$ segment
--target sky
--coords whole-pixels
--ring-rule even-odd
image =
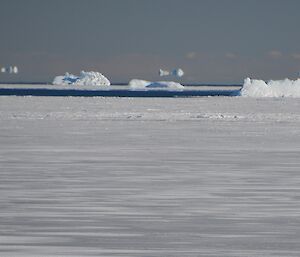
[[[101,72],[113,82],[126,82],[133,78],[152,80],[159,80],[158,73],[159,68],[169,69],[182,68],[186,75],[178,81],[185,83],[241,83],[247,77],[267,80],[271,79],[296,78],[300,70],[300,34],[298,29],[300,22],[300,0],[123,0],[0,0],[0,66],[18,65],[19,75],[11,75],[0,73],[0,81],[51,82],[56,75],[61,75],[67,72],[79,74],[80,70]]]

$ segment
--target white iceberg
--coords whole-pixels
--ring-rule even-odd
[[[81,71],[79,76],[67,73],[63,76],[58,76],[54,78],[53,83],[55,85],[67,85],[86,86],[110,86],[110,81],[102,74],[98,72],[89,71],[91,72],[89,72]]]
[[[184,75],[184,71],[180,68],[176,68],[178,69],[175,69],[172,71],[167,70],[159,69],[159,76],[168,76],[172,75],[177,77],[179,78],[183,76]]]
[[[16,66],[10,66],[8,67],[2,67],[1,69],[1,73],[18,74],[19,70],[18,72],[18,67]]]
[[[171,81],[164,81],[152,82],[144,80],[136,79],[132,79],[129,83],[130,88],[133,89],[149,89],[153,88],[164,89],[181,90],[184,89],[184,86],[179,83]]]
[[[243,86],[241,90],[240,89],[240,94],[241,96],[250,97],[300,97],[300,79],[294,80],[285,79],[283,80],[271,80],[267,82],[266,82],[262,80],[258,80],[247,78],[245,78]]]

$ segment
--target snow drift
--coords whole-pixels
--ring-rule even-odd
[[[262,80],[257,80],[248,78],[244,80],[244,84],[241,90],[240,89],[240,94],[241,96],[250,97],[300,97],[300,79],[294,80],[284,79],[286,80],[271,80],[266,83],[266,82]]]
[[[89,72],[81,71],[79,76],[67,73],[63,76],[58,76],[54,78],[53,83],[55,85],[69,85],[88,86],[110,86],[110,81],[102,74],[98,72],[89,71],[91,72]]]
[[[164,81],[152,82],[144,80],[136,79],[134,79],[129,82],[129,85],[132,90],[133,89],[152,89],[150,88],[165,89],[180,90],[184,89],[184,86],[179,83],[171,81]]]

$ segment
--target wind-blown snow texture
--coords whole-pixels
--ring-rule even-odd
[[[280,256],[299,257],[300,249],[300,158],[300,101],[291,98],[263,99],[236,97],[172,98],[118,98],[6,97],[2,96],[0,103],[0,257],[42,256],[46,257],[91,256],[130,257],[248,257],[253,256],[276,257]]]
[[[53,83],[55,85],[69,85],[88,86],[108,86],[110,85],[110,81],[102,74],[98,72],[89,71],[91,72],[89,72],[81,71],[80,75],[78,76],[71,74],[67,73],[63,76],[58,76],[54,78]]]
[[[258,80],[247,78],[244,82],[243,88],[241,90],[241,96],[254,97],[300,97],[300,79],[294,80],[284,79],[286,80],[280,80],[276,81],[272,80],[266,83],[266,82],[262,80]]]
[[[180,90],[184,89],[184,86],[179,83],[171,81],[164,81],[152,82],[144,80],[136,79],[134,79],[129,82],[130,89],[138,89],[159,88],[164,88],[175,90]]]

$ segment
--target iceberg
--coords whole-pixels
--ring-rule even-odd
[[[246,78],[243,85],[242,89],[240,91],[240,95],[246,97],[300,97],[300,79],[294,80],[287,79],[281,80],[271,80],[267,82],[266,82],[262,80],[258,80],[247,78]]]
[[[102,74],[98,72],[91,71],[89,72],[81,71],[79,76],[67,73],[66,72],[64,76],[56,76],[53,81],[54,86],[55,85],[67,85],[86,86],[110,86],[110,81]]]
[[[179,78],[183,76],[184,75],[184,71],[180,68],[176,68],[178,69],[175,69],[172,71],[167,70],[159,69],[159,76],[168,76],[172,75],[177,77]]]
[[[153,88],[158,89],[165,89],[180,90],[184,89],[184,86],[179,83],[171,81],[162,81],[152,82],[144,80],[136,79],[132,79],[129,83],[130,88],[133,89],[149,89]]]
[[[0,69],[1,71],[1,73],[18,74],[19,70],[18,72],[18,67],[16,66],[10,66],[8,67],[3,67]]]

